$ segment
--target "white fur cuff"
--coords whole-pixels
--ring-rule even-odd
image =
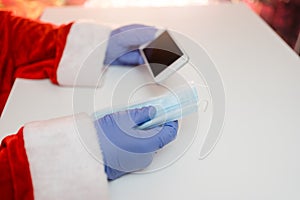
[[[23,131],[24,137],[25,147],[29,163],[31,176],[34,190],[34,195],[35,199],[51,200],[56,199],[108,199],[107,190],[107,179],[102,162],[102,157],[95,128],[93,122],[87,114],[79,114],[78,115],[50,120],[30,123],[25,126]]]
[[[104,70],[103,67],[103,63],[105,56],[106,49],[111,29],[107,26],[100,25],[92,22],[75,22],[72,26],[68,35],[66,45],[61,59],[57,71],[57,80],[60,85],[71,86],[96,86],[99,79]]]

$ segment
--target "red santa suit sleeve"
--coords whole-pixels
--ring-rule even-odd
[[[102,163],[102,157],[95,128],[92,120],[85,114],[76,114],[78,115],[44,121],[34,122],[27,124],[19,130],[17,134],[6,137],[2,142],[0,149],[0,192],[2,200],[21,199],[31,200],[34,199],[50,200],[57,199],[108,199],[106,177]]]
[[[78,85],[85,86],[92,86],[96,85],[98,78],[102,72],[103,68],[102,64],[104,59],[107,41],[111,30],[109,27],[89,22],[76,22],[58,26],[51,24],[43,23],[15,16],[13,16],[10,12],[0,11],[0,45],[1,49],[0,58],[0,114],[4,107],[10,91],[14,82],[15,78],[22,78],[37,79],[50,78],[53,83],[61,85],[70,86]],[[88,68],[82,68],[82,65],[87,57],[89,57]],[[80,79],[76,76],[80,70]],[[97,52],[94,54],[91,53],[96,50]],[[102,48],[97,48],[100,44]]]
[[[95,129],[92,120],[84,113],[73,116],[50,120],[30,123],[21,128],[17,134],[7,137],[2,141],[0,149],[0,200],[12,199],[107,199],[106,186],[106,176],[101,162],[102,158]],[[54,84],[69,86],[81,85],[86,86],[94,86],[103,69],[102,63],[105,55],[107,40],[110,34],[110,28],[95,23],[85,22],[76,22],[58,26],[13,16],[10,12],[0,12],[0,44],[1,48],[0,59],[0,114],[16,77],[35,79],[49,78]],[[88,68],[82,69],[82,65],[89,55]],[[79,71],[81,76],[77,78]]]

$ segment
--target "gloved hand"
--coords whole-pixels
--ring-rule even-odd
[[[155,38],[155,34],[158,30],[154,27],[137,24],[132,24],[130,25],[124,26],[116,29],[111,32],[110,38],[108,44],[104,61],[104,65],[116,65],[135,66],[139,65],[144,64],[143,58],[140,54],[139,49],[138,51],[139,46],[151,41]]]
[[[153,158],[154,152],[161,148],[173,140],[177,136],[178,122],[176,121],[172,122],[168,122],[163,125],[153,128],[145,130],[140,130],[136,128],[136,126],[153,118],[156,111],[154,107],[151,106],[138,109],[127,110],[107,115],[95,121],[95,124],[102,151],[105,167],[105,171],[109,180],[113,180],[127,173],[132,172],[146,168],[152,162]]]

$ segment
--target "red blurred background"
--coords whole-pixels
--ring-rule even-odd
[[[242,0],[254,11],[266,21],[284,40],[291,48],[295,49],[296,42],[300,32],[300,0]],[[80,5],[84,5],[87,0],[0,0],[0,9],[11,10],[15,12],[15,14],[22,16],[27,17],[34,19],[38,19],[45,7],[50,6],[57,6]],[[220,2],[224,2],[224,0],[219,0]],[[209,3],[210,1],[206,1]]]

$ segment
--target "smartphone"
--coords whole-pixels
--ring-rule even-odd
[[[167,30],[162,30],[164,31],[160,31],[154,40],[140,47],[140,51],[145,63],[147,66],[155,81],[156,82],[161,82],[171,76],[175,72],[182,67],[188,62],[188,57],[184,51]]]

